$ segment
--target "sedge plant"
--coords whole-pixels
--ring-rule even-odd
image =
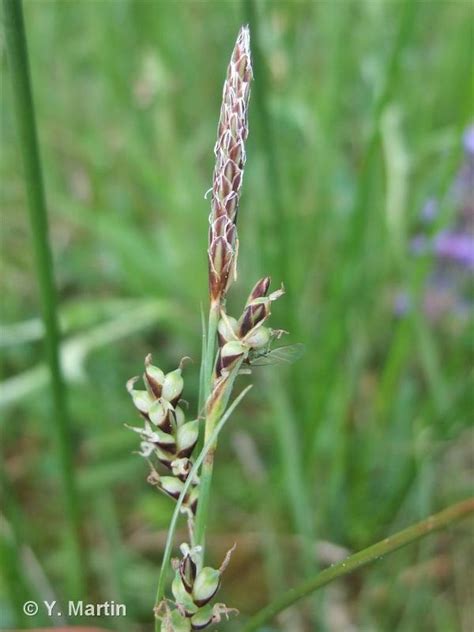
[[[229,406],[234,383],[240,373],[249,372],[252,361],[268,354],[274,341],[282,337],[283,330],[270,328],[266,324],[271,312],[271,303],[284,294],[283,288],[270,292],[270,277],[266,276],[257,281],[251,290],[241,315],[237,319],[226,312],[226,296],[237,274],[238,239],[236,222],[246,159],[245,144],[248,134],[248,108],[252,75],[249,28],[245,26],[240,29],[227,71],[214,151],[216,159],[211,192],[211,210],[209,220],[208,264],[209,278],[209,315],[203,347],[200,381],[202,409],[194,420],[187,421],[181,402],[184,384],[182,373],[186,358],[181,361],[178,368],[166,374],[152,363],[151,354],[146,357],[143,378],[145,390],[134,389],[137,378],[133,378],[126,384],[135,406],[144,419],[144,426],[132,428],[141,438],[141,455],[148,460],[150,468],[149,482],[165,494],[178,501],[165,552],[155,605],[156,629],[165,632],[204,629],[232,611],[228,607],[215,601],[223,573],[230,560],[232,549],[228,552],[218,570],[205,564],[205,538],[213,469],[218,433],[248,388]],[[181,558],[173,561],[174,577],[171,588],[173,600],[164,599],[164,581],[174,529],[179,510],[187,515],[188,541],[180,544]],[[204,449],[195,461],[192,454],[201,434],[204,440]],[[165,476],[159,470],[167,469]]]

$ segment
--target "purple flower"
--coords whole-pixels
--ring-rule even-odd
[[[472,236],[466,233],[450,231],[443,231],[436,236],[434,243],[434,248],[436,255],[443,259],[457,263],[470,270],[474,270],[474,240]]]
[[[425,285],[423,297],[423,310],[432,321],[451,313],[467,318],[473,307],[469,289],[474,269],[474,124],[468,127],[463,136],[464,159],[451,188],[451,201],[456,209],[456,218],[449,228],[439,232],[432,237],[422,232],[415,234],[410,242],[410,252],[415,255],[424,255],[431,254],[434,258],[434,268]],[[438,212],[438,201],[430,197],[424,205],[420,214],[420,220],[426,227],[433,222]],[[393,307],[395,315],[400,317],[406,314],[411,308],[410,296],[403,290],[395,294]]]

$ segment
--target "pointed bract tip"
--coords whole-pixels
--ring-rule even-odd
[[[223,573],[227,567],[230,561],[231,557],[233,553],[237,547],[237,543],[234,542],[233,546],[228,550],[222,563],[219,569],[220,573]]]
[[[285,289],[283,283],[282,283],[280,288],[277,290],[271,293],[268,297],[270,301],[274,301],[276,300],[285,294]]]
[[[184,356],[181,360],[179,364],[179,369],[182,370],[187,362],[193,363],[191,362],[193,362],[192,358],[188,356]]]
[[[130,378],[126,383],[126,388],[129,393],[131,393],[135,384],[139,379],[139,376],[137,376]]]

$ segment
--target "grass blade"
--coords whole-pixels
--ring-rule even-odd
[[[79,501],[73,463],[71,428],[67,408],[66,393],[61,371],[59,356],[60,337],[57,314],[57,298],[54,284],[52,257],[48,237],[48,224],[41,165],[38,144],[33,100],[30,83],[30,75],[22,7],[22,3],[17,0],[4,0],[6,44],[12,82],[13,100],[16,117],[28,199],[29,216],[32,233],[35,261],[45,327],[45,349],[50,371],[54,412],[51,416],[59,464],[66,520],[66,535],[71,567],[70,582],[70,596],[84,596],[85,580],[84,557],[81,552],[80,535],[80,518]]]
[[[344,576],[373,561],[430,534],[435,531],[442,529],[474,512],[474,498],[470,498],[452,506],[381,541],[351,556],[345,560],[326,569],[313,578],[292,589],[251,618],[241,632],[254,632],[263,624],[269,621],[276,615],[313,592],[340,577]]]

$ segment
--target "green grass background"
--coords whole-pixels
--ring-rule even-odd
[[[240,621],[282,591],[349,550],[356,550],[469,494],[472,478],[470,367],[473,355],[468,328],[453,315],[434,325],[415,307],[401,320],[392,314],[396,288],[409,288],[419,299],[432,262],[407,255],[420,209],[430,196],[442,201],[441,226],[451,223],[455,210],[449,191],[462,160],[461,137],[472,113],[472,7],[468,2],[302,1],[26,1],[25,15],[65,349],[66,369],[89,579],[86,601],[126,602],[128,618],[99,621],[109,630],[151,631],[151,608],[172,503],[146,484],[146,464],[134,453],[137,437],[122,427],[137,420],[123,384],[141,370],[148,351],[162,368],[170,371],[184,354],[196,361],[186,369],[185,394],[193,414],[197,405],[201,304],[206,302],[207,190],[210,186],[217,119],[225,70],[240,23],[250,22],[255,75],[251,101],[248,158],[239,217],[240,271],[228,305],[236,316],[252,283],[267,273],[288,292],[274,309],[272,325],[290,330],[289,342],[304,342],[306,355],[289,369],[255,369],[255,388],[228,425],[220,442],[213,491],[209,550],[217,563],[235,540],[239,544],[223,586],[222,601],[241,610],[241,617],[217,628],[238,631]],[[1,629],[37,627],[48,622],[44,616],[24,617],[20,606],[27,598],[67,600],[68,552],[61,537],[63,516],[54,451],[52,414],[42,351],[38,294],[4,45],[2,40],[1,176],[2,216],[2,441],[4,501],[2,505],[0,595]],[[265,630],[310,631],[467,631],[472,624],[468,562],[472,547],[468,524],[414,545],[331,587]]]

